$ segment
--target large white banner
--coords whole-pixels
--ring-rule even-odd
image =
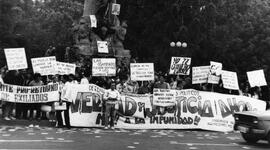
[[[75,76],[76,65],[77,64],[75,64],[60,62],[57,61],[56,63],[55,72],[56,70],[55,74],[64,75],[74,74]]]
[[[1,84],[0,87],[0,100],[11,102],[20,103],[44,103],[56,101],[59,101],[59,85],[57,84],[48,85],[40,86],[20,86],[4,84]]]
[[[56,67],[56,57],[54,56],[49,56],[51,57],[47,57],[33,58],[31,59],[32,65],[32,66],[34,73],[40,73],[42,75],[53,75],[57,72],[55,71]]]
[[[196,84],[207,83],[209,71],[210,71],[210,66],[201,66],[197,67],[192,67],[192,84]]]
[[[187,57],[172,57],[171,62],[169,74],[178,75],[188,75],[190,74],[191,58]]]
[[[239,90],[239,87],[237,74],[238,73],[234,72],[222,70],[222,75],[221,75],[223,86],[224,88],[232,90]]]
[[[154,64],[152,63],[132,63],[130,64],[131,80],[134,81],[147,81],[154,80]]]
[[[154,105],[152,95],[121,95],[121,100],[119,104],[119,108],[116,119],[116,128],[137,129],[201,129],[225,132],[233,131],[234,119],[232,115],[235,112],[243,111],[245,109],[262,111],[266,109],[266,103],[263,101],[247,97],[233,95],[221,94],[210,92],[203,92],[191,89],[186,90],[176,90],[174,106],[163,107]],[[68,88],[77,90],[67,90],[66,99],[72,102],[70,113],[70,122],[72,126],[85,127],[100,127],[104,126],[104,114],[102,111],[102,95],[105,90],[94,85],[72,85]]]
[[[115,76],[116,74],[116,62],[115,58],[93,58],[92,61],[92,72],[93,76]]]
[[[28,68],[26,57],[25,50],[24,48],[6,48],[8,49],[4,49],[5,54],[8,68],[8,70],[15,70],[24,69]]]
[[[267,84],[265,77],[264,72],[263,70],[254,70],[256,71],[251,71],[247,72],[248,81],[249,81],[251,87],[253,87],[258,86],[258,87],[262,86],[266,86]]]
[[[208,78],[208,83],[214,84],[218,84],[220,79],[220,77],[222,70],[222,63],[211,61],[210,62],[210,70]]]

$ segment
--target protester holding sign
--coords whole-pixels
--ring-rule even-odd
[[[57,127],[61,128],[64,127],[64,123],[62,117],[62,112],[64,112],[64,116],[65,124],[68,129],[71,128],[70,123],[69,112],[70,102],[66,102],[66,105],[67,109],[63,111],[61,110],[56,111],[57,125]],[[71,84],[69,80],[70,80],[69,76],[65,75],[64,75],[62,79],[62,81],[64,84],[64,85],[61,91],[59,102],[61,105],[63,102],[63,98],[65,95],[70,85]]]
[[[4,78],[4,83],[8,84],[17,85],[22,85],[22,78],[19,77],[19,72],[14,70],[8,72],[7,73]],[[16,119],[13,115],[12,113],[15,105],[15,103],[11,102],[7,102],[9,101],[5,102],[4,110],[3,115],[4,116],[4,120],[14,120]]]
[[[31,105],[30,108],[31,108],[30,111],[30,120],[34,119],[34,110],[36,110],[36,118],[37,120],[41,120],[41,104],[37,103],[35,104],[29,104]],[[40,79],[42,79],[40,74],[39,73],[35,73],[33,77],[33,79],[29,84],[29,86],[40,86],[44,85],[43,81]]]
[[[111,129],[114,129],[114,122],[116,113],[116,109],[119,109],[116,107],[119,107],[118,102],[119,99],[120,101],[120,93],[116,90],[116,86],[114,82],[111,83],[111,88],[108,90],[106,92],[104,96],[105,104],[105,129],[108,129],[109,118],[110,119],[110,123]]]

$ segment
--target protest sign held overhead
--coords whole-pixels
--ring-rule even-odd
[[[95,76],[115,76],[116,74],[116,62],[115,58],[93,58],[92,61],[92,75]]]
[[[131,80],[134,81],[147,81],[154,80],[154,64],[152,63],[131,63],[130,66]]]
[[[251,87],[259,86],[258,87],[262,86],[266,86],[267,84],[265,77],[264,72],[263,70],[254,70],[256,71],[251,71],[247,72],[248,80],[250,84]]]
[[[73,74],[75,75],[76,65],[77,64],[75,64],[60,62],[57,61],[56,64],[55,71],[56,69],[56,74],[62,75],[66,75]]]
[[[90,19],[91,27],[96,28],[97,27],[97,23],[96,16],[94,15],[90,15]]]
[[[162,107],[170,106],[174,106],[176,101],[175,100],[175,90],[169,89],[154,89],[153,92],[153,105],[158,106],[164,106]]]
[[[119,4],[113,3],[112,6],[112,14],[115,15],[119,15],[120,13],[120,9],[121,5]]]
[[[6,48],[8,49],[4,49],[5,54],[8,68],[8,70],[15,70],[24,69],[28,68],[26,57],[25,50],[24,48]]]
[[[210,62],[210,71],[208,77],[208,83],[214,84],[218,84],[219,82],[222,69],[222,63],[211,61]]]
[[[108,42],[106,41],[97,41],[98,51],[100,53],[109,53],[108,46]]]
[[[227,89],[234,90],[239,90],[239,86],[238,82],[237,73],[235,72],[228,71],[222,70],[221,78],[222,78],[223,87]]]
[[[42,75],[53,75],[57,72],[55,71],[56,69],[56,57],[54,56],[49,56],[51,57],[47,57],[33,58],[31,59],[32,65],[32,66],[34,73],[40,73]]]
[[[197,67],[192,67],[192,84],[196,84],[207,83],[209,71],[210,71],[210,66],[201,66]]]
[[[169,74],[178,75],[189,75],[190,73],[191,58],[187,57],[172,57],[171,61],[170,70]]]

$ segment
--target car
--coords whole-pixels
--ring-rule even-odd
[[[270,146],[270,110],[265,110],[267,111],[248,111],[238,112],[234,113],[234,117],[235,121],[234,130],[239,130],[244,140],[249,143],[255,143],[260,140],[267,140]]]

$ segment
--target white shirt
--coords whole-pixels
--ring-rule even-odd
[[[114,90],[108,89],[110,90],[107,90],[104,96],[104,99],[107,100],[109,98],[111,98],[119,100],[120,98],[120,94],[116,89]]]
[[[2,75],[0,75],[0,83],[3,84],[4,84],[2,77]]]

